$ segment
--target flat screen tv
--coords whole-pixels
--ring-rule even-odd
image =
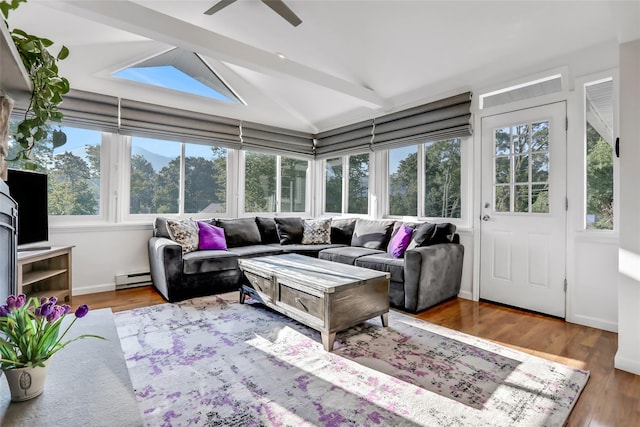
[[[9,169],[7,181],[10,195],[18,204],[18,232],[17,236],[18,250],[47,248],[48,234],[48,188],[47,175],[42,173],[13,169]]]

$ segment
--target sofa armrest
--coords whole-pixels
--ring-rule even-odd
[[[180,287],[182,278],[183,262],[183,256],[182,247],[174,241],[163,237],[151,237],[148,242],[148,246],[150,270],[153,283],[156,288],[164,297],[167,301],[172,301],[172,289],[176,289]]]
[[[405,308],[410,311],[417,312],[425,309],[457,295],[460,289],[461,284],[464,250],[464,245],[452,243],[445,243],[415,248],[405,252],[404,276]]]

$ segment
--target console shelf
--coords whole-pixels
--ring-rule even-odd
[[[72,278],[72,246],[66,246],[62,247],[53,247],[49,249],[31,251],[19,252],[17,260],[17,276],[18,281],[17,292],[26,294],[29,297],[34,296],[38,297],[45,296],[56,296],[59,301],[68,301],[70,297]]]

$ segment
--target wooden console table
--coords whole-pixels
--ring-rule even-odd
[[[17,294],[24,293],[29,297],[56,296],[60,302],[67,301],[71,298],[72,282],[72,246],[55,246],[50,249],[22,251],[18,252],[17,263]]]

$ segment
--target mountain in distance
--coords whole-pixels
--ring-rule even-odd
[[[152,164],[153,169],[157,172],[168,165],[175,157],[171,157],[156,153],[148,150],[139,146],[132,146],[132,156],[139,155],[145,158],[148,162]]]

